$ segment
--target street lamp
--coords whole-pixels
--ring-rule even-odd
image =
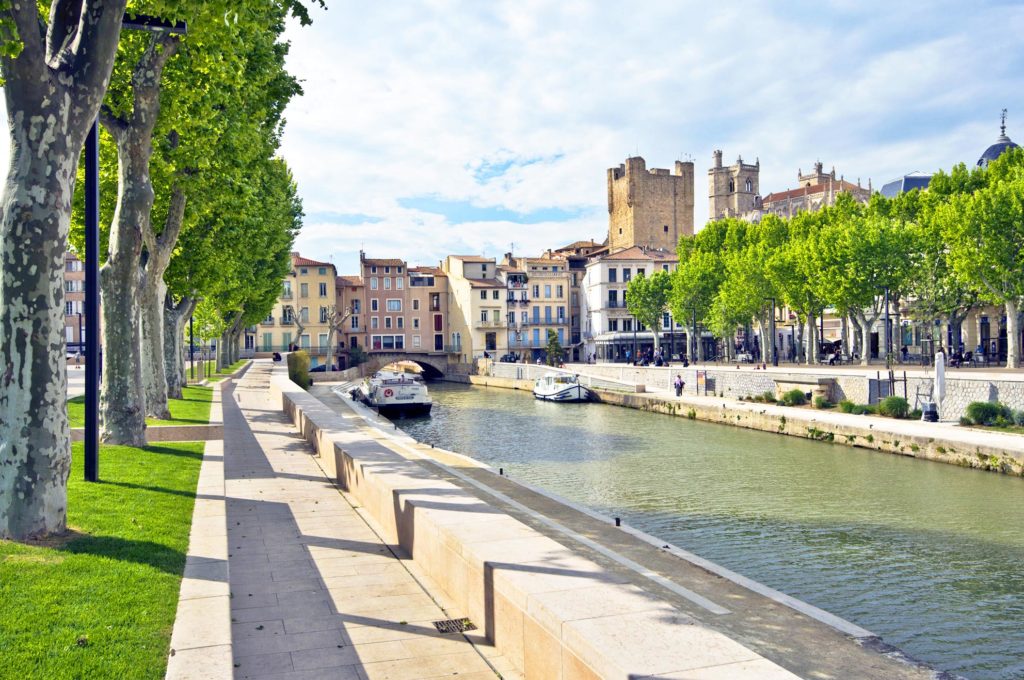
[[[769,297],[764,299],[766,301],[770,301],[772,308],[770,324],[771,343],[772,353],[772,360],[773,366],[777,367],[779,363],[775,329],[776,321],[776,301],[774,297]]]
[[[98,481],[98,455],[99,443],[98,418],[100,367],[99,362],[99,239],[99,121],[98,116],[93,122],[85,142],[85,275],[85,313],[89,321],[86,330],[85,420],[84,443],[84,473],[85,481]],[[122,21],[122,28],[145,30],[156,33],[183,34],[187,32],[186,22],[173,23],[147,15],[126,13]]]

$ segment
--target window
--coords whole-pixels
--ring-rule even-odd
[[[391,278],[389,277],[384,277],[383,280],[384,289],[387,290],[391,289]]]
[[[371,348],[375,350],[397,350],[404,349],[404,335],[373,335],[371,338]]]
[[[413,328],[415,329],[419,329],[420,327],[420,319],[414,316],[413,321]]]
[[[396,270],[399,274],[403,273],[403,267],[401,266],[397,266]]]
[[[609,268],[608,273],[608,282],[613,283],[617,282],[617,268]]]
[[[396,289],[401,290],[404,288],[404,277],[396,277],[395,281],[396,283]]]
[[[268,352],[273,351],[273,334],[269,332],[265,332],[263,335],[263,343],[262,345],[263,351]]]
[[[377,290],[378,288],[378,281],[377,277],[371,277],[370,282],[370,286],[371,290]]]
[[[546,324],[552,322],[552,306],[545,306],[544,310],[546,315],[544,315]]]
[[[664,225],[664,233],[668,233],[669,229],[668,225]]]
[[[320,283],[319,286],[319,296],[322,297],[326,297],[327,295],[327,283]]]
[[[420,348],[421,346],[421,336],[419,335],[413,335],[412,338],[412,347],[415,348]]]
[[[551,299],[552,288],[550,284],[546,284],[544,287],[544,297],[549,299],[550,297]]]
[[[310,347],[310,334],[303,334],[300,338],[300,343],[302,348],[308,350]]]
[[[397,328],[401,329],[404,328],[404,317],[399,316],[401,317],[397,317]]]
[[[384,272],[385,274],[389,274],[391,271],[391,267],[389,266],[385,266],[384,268]]]
[[[753,191],[753,186],[752,182],[750,178],[747,178],[745,184],[745,191],[749,193]]]
[[[623,268],[622,273],[622,280],[624,283],[630,281],[632,277],[630,268]]]
[[[412,307],[413,311],[418,311],[420,308],[419,300],[415,298],[412,302]]]
[[[564,286],[562,285],[557,285],[556,288],[556,297],[559,298],[563,298],[564,296]]]
[[[641,276],[641,277],[646,275],[646,269],[642,267],[637,269],[637,276]]]
[[[388,316],[384,318],[385,324],[385,329],[389,329],[392,328],[392,317]]]
[[[352,312],[358,314],[361,310],[361,301],[357,299],[356,300],[352,300],[351,305]]]
[[[433,327],[434,331],[443,331],[443,316],[440,314],[436,314],[432,317],[434,322]]]
[[[486,292],[485,290],[481,290],[480,293],[480,299],[482,300],[486,300]]]
[[[300,283],[300,297],[304,298],[308,296],[308,283]]]
[[[329,334],[325,333],[318,334],[318,342],[320,348],[326,348],[329,342],[328,337]]]
[[[293,320],[293,311],[291,307],[285,307],[282,311],[283,315],[281,320],[286,323],[291,323]]]
[[[377,272],[377,267],[374,265],[372,265],[371,268],[371,273],[376,274]]]
[[[379,326],[379,318],[375,316],[371,318],[371,329],[377,329]]]
[[[309,307],[302,307],[300,311],[300,318],[303,323],[309,323]]]
[[[609,319],[608,324],[608,332],[617,332],[619,327],[618,320],[616,319]]]
[[[300,273],[304,275],[308,274],[308,268],[304,267],[302,268],[300,268]]]
[[[402,312],[402,299],[386,299],[386,312]]]
[[[318,274],[321,275],[326,275],[328,270],[324,267],[320,267],[319,269],[318,267]]]
[[[499,300],[500,292],[498,289],[492,291],[492,299],[495,300]]]
[[[480,318],[481,322],[486,323],[488,320],[488,310],[481,310],[481,314]]]
[[[535,284],[532,291],[533,293],[532,297],[535,299],[540,297],[540,286]]]
[[[443,351],[443,334],[435,334],[434,339],[434,351]]]
[[[524,324],[528,323],[529,319],[529,314],[525,311],[524,310],[521,314],[521,323]]]
[[[608,307],[613,308],[618,307],[618,290],[608,290]]]
[[[283,332],[282,335],[282,346],[287,349],[291,348],[292,341],[292,336],[290,332]]]
[[[359,316],[350,316],[350,326],[353,331],[358,330],[359,326]]]
[[[70,301],[66,301],[65,306],[65,315],[68,316],[74,314],[73,309],[73,303]]]
[[[624,332],[629,332],[633,330],[632,325],[633,327],[633,319],[622,319],[622,327]]]
[[[372,299],[371,300],[371,312],[375,312],[379,311],[379,300],[375,298],[374,298]]]
[[[733,179],[730,179],[729,182],[728,187],[728,191],[731,193],[735,191],[735,183]]]
[[[319,319],[320,323],[328,323],[329,308],[321,306],[319,310]]]
[[[560,305],[557,309],[557,315],[558,323],[565,323],[565,307]]]
[[[663,271],[668,272],[669,270],[669,265],[667,264],[663,264],[662,267]]]

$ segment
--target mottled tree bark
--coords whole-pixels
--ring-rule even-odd
[[[1007,368],[1014,369],[1020,368],[1019,341],[1019,314],[1017,301],[1013,299],[1008,299],[1005,303],[1006,314],[1007,318]]]
[[[813,314],[807,314],[806,327],[807,328],[805,349],[806,351],[806,360],[808,365],[813,365],[817,363],[818,357],[818,344],[816,319]]]
[[[196,302],[193,298],[184,298],[176,303],[172,300],[172,296],[167,295],[163,311],[164,315],[164,339],[163,346],[165,375],[167,383],[167,393],[169,398],[182,398],[182,389],[187,383],[185,368],[183,340],[184,325],[193,312]]]
[[[152,40],[133,70],[133,111],[127,120],[104,112],[100,120],[116,141],[119,165],[119,194],[110,234],[108,259],[101,271],[105,359],[103,365],[103,391],[101,401],[103,417],[103,440],[110,443],[145,446],[146,384],[143,379],[142,324],[154,324],[151,314],[142,319],[142,303],[144,280],[142,253],[151,228],[150,221],[154,195],[149,169],[153,132],[160,110],[159,91],[163,65],[176,50],[177,40],[170,35]],[[162,328],[160,332],[159,372],[163,404],[159,417],[169,417],[166,407],[166,386],[162,377]],[[162,277],[151,283],[159,293]],[[156,379],[149,365],[145,375]],[[158,329],[162,323],[162,313],[156,323]],[[162,306],[162,293],[158,299]]]
[[[54,0],[44,40],[35,2],[15,2],[0,11],[15,27],[24,46],[19,56],[0,60],[5,83],[3,90],[7,108],[10,155],[0,203],[0,538],[23,539],[63,531],[66,527],[66,487],[70,464],[70,433],[67,420],[64,321],[64,263],[77,165],[83,144],[102,101],[112,69],[125,1]],[[12,41],[16,37],[2,30],[0,39]]]
[[[153,234],[151,229],[143,233],[148,255],[142,292],[142,362],[147,414],[160,419],[170,419],[168,403],[169,385],[165,366],[164,305],[167,294],[167,288],[164,277],[182,226],[186,201],[184,191],[178,186],[174,186],[164,227],[159,235]],[[180,398],[180,386],[177,393]]]

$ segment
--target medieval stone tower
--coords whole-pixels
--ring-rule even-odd
[[[722,167],[722,150],[714,150],[713,155],[713,166],[709,171],[709,221],[729,217],[741,217],[760,208],[759,185],[759,160],[753,165],[743,163],[742,157],[738,158],[735,165]]]
[[[630,157],[620,167],[607,169],[607,180],[609,220],[609,248],[612,252],[635,246],[665,249],[673,253],[681,236],[694,234],[694,166],[692,162],[676,162],[673,173],[666,169],[653,168],[647,171],[643,157]]]

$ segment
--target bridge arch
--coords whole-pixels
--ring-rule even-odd
[[[400,361],[407,361],[415,363],[423,369],[423,377],[427,379],[442,379],[449,369],[447,356],[421,353],[389,352],[375,352],[368,354],[367,360],[363,365],[363,373],[368,375],[378,371],[389,364]]]

